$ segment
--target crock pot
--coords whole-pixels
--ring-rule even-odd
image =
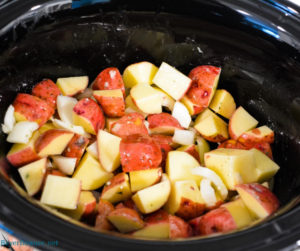
[[[203,238],[195,238],[173,241],[136,239],[94,231],[90,228],[75,224],[54,214],[50,213],[18,191],[17,187],[10,177],[21,184],[14,168],[10,167],[4,156],[10,146],[5,141],[5,136],[1,131],[0,138],[0,165],[1,169],[0,190],[0,219],[2,228],[25,241],[40,242],[46,245],[36,246],[42,250],[174,250],[294,250],[297,246],[297,241],[300,237],[300,165],[300,8],[296,1],[272,0],[213,0],[173,1],[169,0],[131,1],[104,0],[100,1],[74,1],[64,0],[50,1],[28,0],[13,0],[0,2],[0,118],[2,123],[6,109],[12,102],[18,92],[29,92],[34,84],[44,78],[55,79],[59,77],[81,75],[87,75],[92,79],[103,69],[110,66],[118,67],[122,72],[128,64],[145,60],[158,65],[164,60],[187,74],[190,69],[200,64],[209,64],[223,67],[219,87],[228,89],[236,99],[237,103],[243,106],[261,122],[275,130],[274,158],[281,168],[275,178],[274,191],[281,203],[281,208],[275,215],[254,226],[235,232]]]

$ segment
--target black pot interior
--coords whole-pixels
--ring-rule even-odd
[[[300,15],[286,15],[290,23],[284,21],[283,17],[286,13],[274,8],[265,1],[257,1],[253,4],[242,1],[202,1],[130,1],[126,2],[115,1],[78,9],[68,9],[45,15],[42,11],[36,20],[31,19],[18,23],[1,33],[0,54],[0,117],[2,122],[5,111],[18,92],[30,92],[33,85],[45,77],[54,80],[59,77],[78,75],[88,75],[92,81],[102,69],[111,66],[119,67],[121,73],[128,64],[141,61],[150,61],[157,65],[164,61],[176,67],[186,74],[196,65],[209,64],[223,67],[219,87],[229,90],[236,99],[237,104],[244,106],[262,125],[266,124],[274,130],[276,134],[273,149],[274,158],[281,168],[275,178],[274,191],[280,200],[283,209],[298,196],[300,189],[300,133],[300,68],[299,39]],[[5,143],[5,135],[1,132],[0,139],[2,157],[9,149],[10,145]],[[15,177],[15,170],[11,168],[10,173]]]

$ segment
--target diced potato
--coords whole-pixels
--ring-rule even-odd
[[[201,177],[192,174],[191,170],[194,168],[199,166],[199,164],[196,159],[187,153],[186,152],[178,151],[170,151],[168,154],[166,165],[166,173],[168,174],[169,178],[173,183],[173,181],[184,180],[194,180],[198,183],[200,182],[201,178]]]
[[[256,164],[254,159],[253,152],[248,150],[232,149],[228,149],[221,148],[205,153],[205,165],[209,168],[216,172],[223,180],[227,188],[231,190],[235,190],[235,186],[239,184],[255,182],[257,179],[256,168]]]
[[[71,178],[58,176],[54,175],[48,175],[47,177],[41,197],[41,202],[50,206],[67,209],[76,209],[81,189],[81,183],[79,180]]]
[[[138,84],[147,84],[151,85],[152,83],[153,78],[155,75],[158,69],[156,66],[149,62],[143,61],[145,62],[141,62],[129,65],[125,70],[123,74],[123,79],[125,86],[125,87],[130,88]]]
[[[83,157],[75,171],[72,178],[76,179],[81,180],[83,190],[92,190],[97,189],[104,185],[113,175],[113,174],[105,171],[98,161],[94,158],[87,152]]]
[[[205,117],[200,120],[196,121],[194,127],[203,137],[209,141],[214,142],[220,142],[226,140],[228,137],[227,124],[220,118],[216,115],[212,114]]]
[[[138,191],[135,195],[132,196],[132,199],[135,203],[137,207],[142,213],[147,214],[155,211],[162,207],[166,202],[168,199],[171,189],[171,187],[169,179],[166,174],[163,174],[161,182],[152,186],[143,189]]]
[[[163,62],[159,68],[155,76],[154,75],[153,83],[163,90],[169,95],[176,100],[178,100],[183,97],[186,92],[190,86],[192,80],[177,70],[173,67],[164,62]]]
[[[256,172],[257,176],[256,181],[260,183],[265,181],[269,180],[276,174],[280,167],[272,160],[266,155],[260,151],[254,148],[253,147],[250,151],[252,152],[255,160],[256,166]]]
[[[164,208],[171,214],[175,214],[185,219],[189,219],[194,218],[202,214],[205,209],[205,202],[202,197],[198,186],[194,180],[185,180],[173,182],[170,196]]]
[[[142,112],[150,114],[159,113],[163,112],[162,111],[162,101],[163,101],[162,97],[158,91],[157,91],[149,85],[147,84],[140,84],[133,87],[130,92],[132,99],[135,104]]]
[[[228,119],[229,119],[235,110],[236,109],[236,105],[234,100],[231,94],[227,91],[223,89],[219,89],[221,90],[216,90],[216,92],[209,106],[212,110],[224,117]]]

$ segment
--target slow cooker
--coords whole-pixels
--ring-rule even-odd
[[[263,124],[270,126],[276,133],[273,148],[274,158],[281,168],[275,178],[274,191],[281,203],[281,208],[275,215],[258,224],[239,231],[208,237],[202,237],[173,241],[144,240],[97,232],[92,229],[70,221],[46,210],[39,204],[20,192],[17,184],[21,184],[15,168],[11,167],[5,159],[5,154],[10,146],[6,143],[4,133],[0,133],[0,165],[1,169],[0,190],[0,214],[1,228],[25,241],[47,243],[37,248],[45,250],[184,250],[295,250],[300,244],[300,196],[300,34],[300,6],[298,0],[213,0],[209,1],[201,0],[171,1],[172,0],[133,1],[111,0],[81,1],[59,0],[48,1],[34,0],[14,0],[0,2],[0,117],[2,123],[6,109],[12,102],[18,92],[29,92],[34,84],[46,77],[54,80],[59,77],[67,76],[88,75],[92,80],[103,69],[110,66],[118,67],[122,72],[128,64],[146,60],[158,65],[164,60],[185,73],[196,65],[207,64],[222,66],[222,74],[219,87],[228,89],[236,99],[237,103],[243,106]]]

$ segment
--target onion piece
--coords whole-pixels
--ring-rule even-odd
[[[209,207],[211,207],[215,205],[217,201],[214,188],[211,185],[211,180],[205,178],[201,180],[200,185],[200,193],[201,193],[203,200],[204,198],[205,204]]]
[[[182,127],[187,129],[189,126],[192,120],[188,110],[185,105],[180,102],[176,101],[178,102],[175,102],[172,113],[172,116],[177,119],[180,124]]]
[[[192,174],[201,176],[205,178],[210,180],[219,192],[223,200],[227,198],[228,192],[228,191],[225,185],[219,176],[212,170],[208,168],[199,166],[200,167],[193,168],[191,171]]]
[[[194,144],[195,137],[195,133],[193,131],[187,130],[182,130],[176,129],[174,133],[173,138],[172,137],[173,142],[183,145],[187,145]]]
[[[90,134],[86,133],[83,127],[82,126],[78,126],[70,124],[61,120],[52,118],[53,119],[51,119],[55,127],[56,127],[60,128],[65,129],[78,134],[86,137],[89,138],[91,137]]]
[[[39,128],[39,126],[36,122],[22,121],[15,124],[15,125],[10,133],[8,134],[7,141],[11,143],[21,143],[25,144],[29,142],[29,140],[31,137],[33,132]]]
[[[14,109],[13,105],[10,105],[7,110],[5,114],[4,120],[4,124],[2,124],[2,131],[7,134],[11,132],[12,131],[15,124],[16,123],[14,115]]]
[[[57,108],[58,114],[61,120],[66,123],[71,124],[73,123],[73,120],[72,115],[74,106],[76,105],[78,101],[76,98],[60,95],[57,98]]]
[[[77,158],[68,157],[62,156],[52,156],[52,161],[53,159],[54,164],[59,170],[68,175],[72,175],[75,169]]]
[[[97,141],[95,141],[95,142],[89,145],[86,149],[87,152],[95,158],[98,159],[98,150]]]

